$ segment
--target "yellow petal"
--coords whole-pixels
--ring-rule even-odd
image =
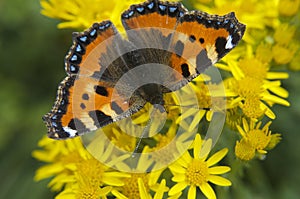
[[[107,186],[103,188],[100,188],[99,195],[107,195],[112,189],[112,187],[111,186]]]
[[[186,175],[184,174],[176,174],[172,179],[172,181],[177,182],[181,182],[185,181],[186,177]]]
[[[146,190],[143,180],[140,178],[138,178],[138,184],[139,192],[141,199],[150,199],[150,198],[147,191]]]
[[[216,196],[214,191],[211,186],[207,183],[204,183],[200,185],[200,189],[205,196],[210,199],[216,199]]]
[[[227,154],[228,150],[229,149],[225,148],[221,150],[216,153],[207,160],[207,163],[208,167],[213,165],[220,161],[222,159],[223,159],[226,154]]]
[[[286,106],[290,106],[290,103],[288,101],[278,97],[274,95],[268,94],[264,94],[262,97],[263,100],[268,102],[272,102],[278,104],[280,104]]]
[[[232,64],[231,66],[230,64],[231,71],[235,79],[239,80],[243,78],[244,76],[244,74],[240,68],[237,64]]]
[[[228,172],[232,169],[230,167],[226,166],[216,166],[208,169],[210,174],[223,174]]]
[[[112,194],[119,199],[129,199],[124,195],[122,194],[118,191],[114,189],[111,191]]]
[[[66,190],[68,191],[64,191],[59,194],[54,198],[56,199],[72,199],[76,198],[75,195],[75,193],[71,190]]]
[[[34,179],[35,181],[39,181],[43,179],[48,178],[58,173],[59,172],[60,172],[64,169],[63,165],[62,165],[59,163],[54,163],[56,164],[47,165],[40,167],[36,172]]]
[[[210,175],[208,178],[209,181],[217,185],[222,186],[231,186],[232,184],[229,180],[220,176]]]
[[[289,78],[289,74],[284,72],[268,72],[267,75],[267,79],[287,79]]]
[[[201,151],[198,158],[203,159],[205,160],[207,157],[212,147],[212,139],[208,139],[204,141],[203,142],[202,146]]]
[[[270,91],[279,96],[283,98],[287,98],[289,95],[288,91],[287,90],[283,88],[278,86],[279,87],[273,87],[269,88]]]
[[[263,103],[260,103],[260,108],[263,110],[265,110],[266,117],[267,116],[271,119],[275,119],[276,117],[276,116],[272,110],[267,106]]]
[[[230,67],[229,69],[228,65],[221,63],[215,63],[214,67],[215,66],[218,68],[226,71],[230,71]]]
[[[191,108],[189,109],[188,110],[183,112],[181,116],[177,118],[176,122],[177,124],[181,122],[181,120],[183,120],[188,117],[191,116],[192,116],[198,113],[199,111],[200,110],[196,109]]]
[[[176,173],[184,174],[186,171],[186,169],[185,169],[179,165],[175,164],[173,164],[169,166],[170,171],[171,169],[172,174],[173,172]]]
[[[187,187],[187,183],[185,182],[182,182],[178,183],[171,188],[168,194],[171,196],[176,194],[180,192]]]
[[[153,199],[162,199],[164,194],[164,190],[166,185],[166,181],[164,178],[159,185],[159,187],[155,194]]]
[[[195,199],[196,197],[196,187],[193,185],[191,185],[188,192],[188,199]]]
[[[192,121],[188,130],[190,132],[192,132],[199,124],[201,120],[205,114],[206,111],[204,111],[202,110],[195,114],[194,115],[193,121]]]
[[[194,158],[199,158],[201,149],[202,142],[201,138],[199,134],[196,134],[194,141],[194,145],[193,150]]]
[[[103,178],[103,182],[106,184],[114,186],[122,186],[124,185],[124,181],[117,178],[108,177],[104,177],[106,178]]]
[[[243,129],[244,128],[241,128],[238,124],[236,127],[238,131],[241,135],[241,136],[245,137],[246,135]]]
[[[249,130],[249,126],[247,121],[244,117],[242,120],[244,130],[246,131],[244,132],[248,132]]]

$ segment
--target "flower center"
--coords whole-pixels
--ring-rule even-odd
[[[133,199],[140,198],[140,196],[138,184],[138,179],[141,178],[148,193],[149,190],[148,179],[147,175],[143,174],[131,174],[131,178],[126,179],[123,187],[123,191],[124,195],[130,199]]]
[[[89,159],[77,164],[77,174],[80,181],[81,179],[83,184],[87,183],[91,185],[92,186],[98,187],[102,185],[103,182],[102,181],[104,173],[104,165],[103,165],[97,160],[93,158],[91,159]]]
[[[188,183],[198,186],[199,186],[207,181],[209,174],[208,168],[206,162],[202,161],[203,160],[194,159],[190,164],[187,169],[186,174],[187,179]]]
[[[237,142],[235,147],[235,151],[236,157],[240,158],[239,159],[248,161],[252,159],[255,155],[255,148],[248,142],[244,139],[241,139],[243,140]]]
[[[258,150],[260,150],[266,148],[271,139],[271,136],[266,135],[264,131],[260,130],[252,130],[248,132],[248,137],[249,141],[253,147],[254,147]]]
[[[259,96],[262,90],[262,82],[257,80],[257,79],[249,77],[245,77],[237,82],[236,87],[237,90],[236,91],[239,95],[240,96],[244,98],[256,96]]]
[[[79,192],[77,193],[76,198],[79,199],[96,199],[100,198],[101,195],[99,193],[99,187],[89,186],[80,186]]]
[[[209,91],[208,86],[203,83],[199,84],[196,85],[200,87],[199,88],[198,92],[196,92],[197,97],[198,99],[199,107],[202,108],[210,108],[212,103],[211,98]]]
[[[244,59],[239,62],[240,66],[240,67],[245,75],[246,76],[251,77],[256,79],[261,80],[265,79],[267,74],[268,69],[266,64],[264,64],[257,59],[253,58],[249,59]]]
[[[242,107],[244,114],[250,118],[258,118],[264,114],[264,110],[261,110],[260,107],[260,100],[258,96],[255,96],[251,98],[246,98],[244,103]]]

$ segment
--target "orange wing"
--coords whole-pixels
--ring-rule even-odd
[[[135,49],[130,42],[123,39],[110,21],[105,21],[98,24],[96,23],[88,30],[82,33],[74,33],[73,40],[73,44],[68,54],[65,59],[65,66],[68,76],[63,80],[59,86],[56,101],[51,111],[43,117],[48,129],[48,135],[53,138],[60,139],[77,136],[90,131],[94,130],[125,117],[127,117],[142,108],[145,103],[143,99],[137,97],[130,86],[122,85],[118,89],[114,88],[121,77],[138,63],[138,59],[133,60],[134,56],[138,57],[136,53],[132,54]],[[130,80],[133,77],[129,76]]]
[[[112,122],[119,120],[136,112],[141,108],[142,108],[145,102],[138,98],[124,98],[124,95],[118,92],[117,90],[105,83],[89,77],[84,77],[76,78],[76,76],[67,76],[61,83],[58,89],[57,99],[51,111],[43,117],[44,120],[48,128],[48,135],[49,137],[58,139],[72,137],[95,130]],[[129,90],[126,87],[122,89]]]
[[[57,98],[52,110],[43,118],[48,128],[49,137],[60,139],[77,136],[129,116],[143,107],[146,101],[154,103],[153,94],[160,100],[162,93],[179,89],[221,58],[233,48],[234,48],[241,39],[245,30],[245,26],[237,21],[233,13],[223,16],[210,15],[199,11],[188,12],[180,3],[172,3],[155,0],[149,0],[144,3],[132,6],[122,14],[122,21],[127,33],[127,39],[123,38],[109,20],[94,25],[88,30],[82,33],[74,33],[73,44],[65,60],[65,67],[68,75],[61,83],[58,89]],[[144,66],[143,71],[131,69],[141,68],[137,66]],[[156,82],[163,83],[158,87]],[[154,92],[152,88],[157,88]],[[160,66],[169,66],[169,68]],[[170,71],[170,67],[174,72]],[[150,86],[145,85],[150,83]]]
[[[164,82],[172,90],[177,90],[197,76],[224,56],[233,48],[234,48],[241,39],[245,30],[245,25],[238,22],[233,13],[222,16],[212,15],[199,11],[188,11],[180,2],[172,3],[155,0],[150,0],[141,4],[133,5],[126,11],[122,15],[122,22],[127,32],[128,40],[138,49],[146,64],[155,63],[166,65],[178,72],[174,73],[176,81]]]
[[[118,32],[114,26],[110,21],[104,21],[98,24],[96,23],[88,30],[82,33],[73,33],[73,44],[68,54],[65,59],[65,68],[68,74],[72,75],[76,74],[85,75],[92,75],[95,71],[99,71],[101,67],[100,68],[99,61],[99,57],[102,53],[106,53],[106,46],[111,46],[113,41],[112,41],[114,37],[118,38],[120,37]]]
[[[203,73],[207,68],[215,63],[234,48],[242,38],[245,30],[245,25],[239,23],[235,17],[234,13],[230,13],[224,16],[212,15],[199,11],[190,11],[192,12],[187,12],[181,17],[178,20],[173,37],[170,51],[175,52],[171,57],[170,65],[184,77],[188,81],[190,81],[201,73]],[[182,81],[182,83],[174,84],[175,90],[181,87],[187,81]]]

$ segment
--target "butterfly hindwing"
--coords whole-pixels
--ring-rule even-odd
[[[61,138],[65,138],[77,136],[87,132],[95,130],[110,123],[114,122],[130,115],[142,108],[144,104],[144,102],[138,98],[133,96],[132,98],[126,98],[111,86],[104,82],[101,82],[95,79],[88,77],[83,77],[69,76],[64,80],[63,80],[58,89],[57,100],[53,108],[44,118],[49,130],[49,137],[60,139]],[[123,88],[127,90],[129,89]]]

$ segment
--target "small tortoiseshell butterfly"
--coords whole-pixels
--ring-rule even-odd
[[[48,136],[57,139],[63,139],[78,136],[129,116],[138,111],[147,103],[164,105],[163,94],[177,90],[182,87],[220,59],[236,46],[243,36],[246,26],[238,22],[233,12],[223,16],[212,15],[199,11],[189,11],[179,2],[173,3],[156,0],[149,0],[141,4],[133,5],[121,15],[122,23],[126,31],[126,36],[122,36],[110,21],[105,21],[93,24],[91,28],[82,33],[74,33],[72,46],[65,60],[65,68],[68,75],[59,85],[56,101],[51,111],[43,117],[48,129]],[[162,66],[168,66],[171,71]]]

